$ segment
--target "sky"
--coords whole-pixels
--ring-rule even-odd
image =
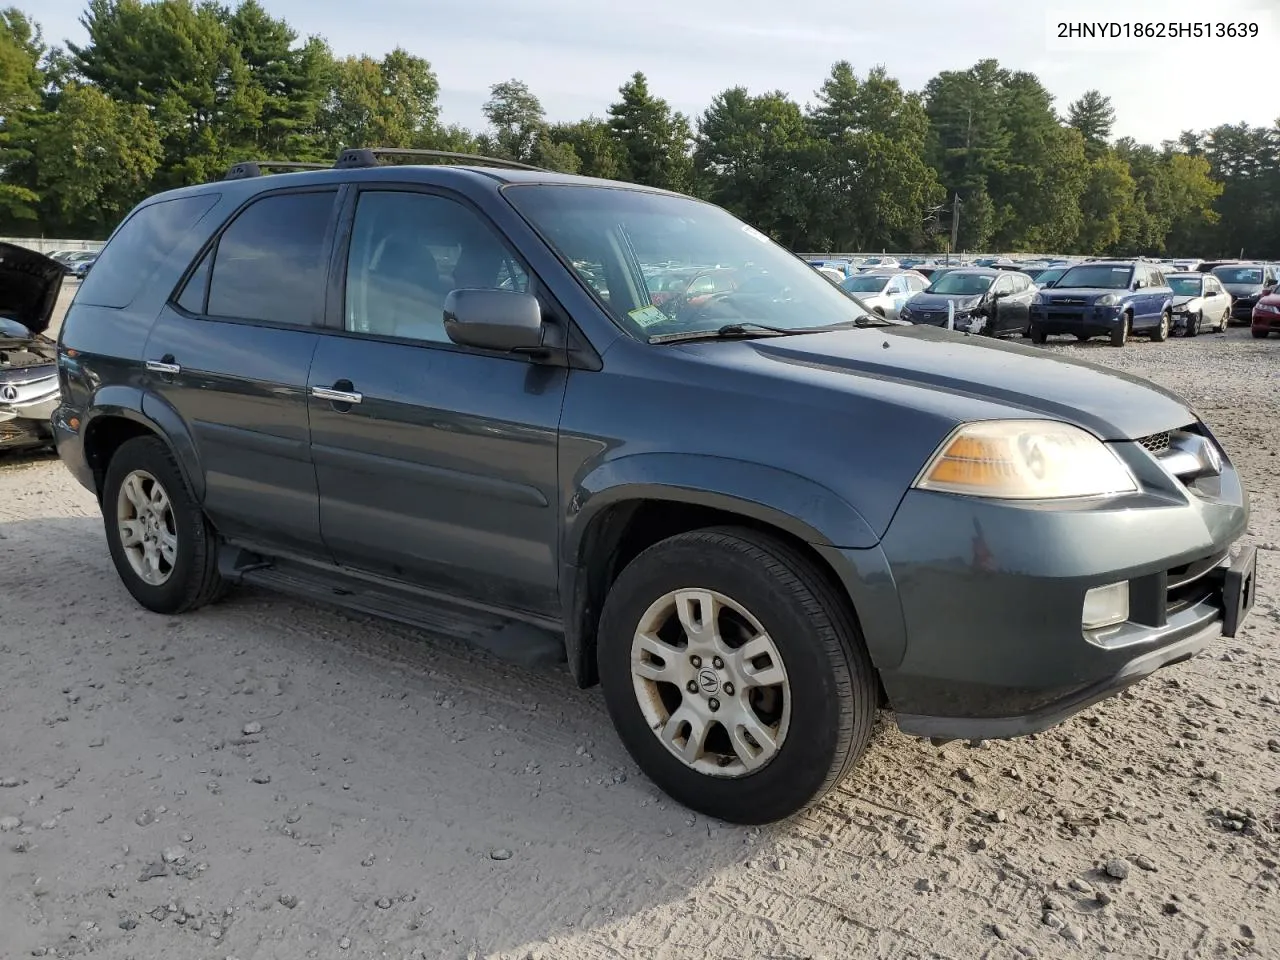
[[[881,64],[908,89],[921,89],[938,71],[967,68],[980,59],[995,58],[1005,67],[1035,72],[1054,96],[1059,112],[1090,87],[1111,97],[1118,118],[1112,135],[1157,144],[1187,129],[1204,129],[1224,122],[1270,125],[1280,117],[1280,0],[914,0],[905,4],[859,0],[797,5],[776,0],[487,0],[259,0],[273,16],[285,18],[299,34],[324,36],[337,54],[381,54],[399,45],[431,62],[441,84],[441,121],[483,128],[482,107],[491,84],[511,78],[523,80],[540,99],[551,122],[604,114],[621,84],[637,69],[646,73],[652,91],[695,120],[720,90],[741,84],[755,93],[781,89],[802,104],[810,102],[835,60],[849,60],[859,73]],[[1251,38],[1081,40],[1056,38],[1063,21],[1142,22],[1257,24],[1258,36]],[[42,24],[47,43],[84,42],[83,0],[15,0]]]

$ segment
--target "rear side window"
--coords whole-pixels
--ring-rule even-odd
[[[212,193],[152,203],[137,210],[121,226],[107,244],[77,293],[77,301],[84,304],[114,308],[126,308],[156,273],[163,262],[177,247],[182,239],[219,200],[220,194]]]
[[[212,316],[304,326],[313,324],[320,312],[326,275],[325,247],[336,191],[272,195],[256,201],[242,211],[219,238],[214,254],[205,313]],[[204,271],[202,266],[191,278],[198,285]],[[179,303],[190,303],[186,290]]]

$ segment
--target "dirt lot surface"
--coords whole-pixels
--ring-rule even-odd
[[[1055,342],[1046,350],[1089,357],[1148,376],[1187,395],[1221,436],[1246,477],[1255,509],[1248,540],[1259,545],[1260,595],[1244,635],[1154,677],[1047,734],[1019,741],[931,747],[883,723],[859,769],[839,790],[795,821],[749,830],[696,817],[666,799],[634,768],[611,729],[599,691],[578,691],[562,669],[522,670],[445,639],[251,590],[185,618],[160,618],[136,607],[113,573],[94,501],[51,457],[4,460],[0,473],[0,957],[69,956],[179,960],[454,957],[631,958],[1003,958],[1110,954],[1147,958],[1280,956],[1280,431],[1280,341],[1256,342],[1239,330],[1158,345],[1135,340],[1124,350]]]

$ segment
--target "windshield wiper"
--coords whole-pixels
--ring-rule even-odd
[[[809,331],[798,329],[788,329],[748,321],[725,324],[716,329],[684,331],[651,336],[647,341],[652,344],[702,339],[734,339],[767,336],[785,336]]]

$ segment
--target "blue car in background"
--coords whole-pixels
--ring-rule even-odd
[[[1141,260],[1095,260],[1076,265],[1065,272],[1052,288],[1040,290],[1032,301],[1029,333],[1034,343],[1043,344],[1050,335],[1071,334],[1083,342],[1095,336],[1108,336],[1112,346],[1123,347],[1131,333],[1143,333],[1157,342],[1167,339],[1172,325],[1172,303],[1174,294],[1157,265]]]

